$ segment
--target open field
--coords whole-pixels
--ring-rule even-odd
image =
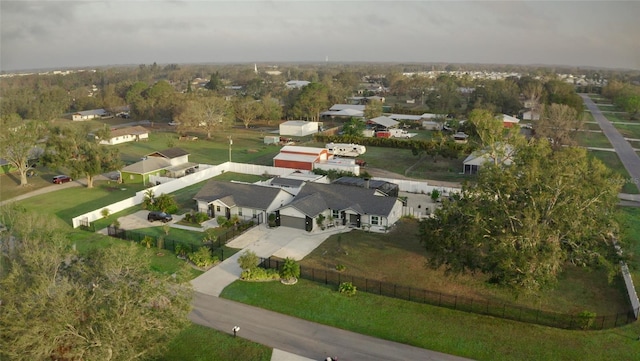
[[[636,120],[632,120],[630,119],[628,114],[626,113],[618,113],[604,112],[603,115],[610,121],[614,123],[619,122],[627,122],[636,123],[640,124],[640,121]]]

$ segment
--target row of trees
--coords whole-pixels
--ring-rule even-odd
[[[602,94],[609,99],[615,104],[626,111],[629,115],[630,119],[636,119],[640,111],[640,86],[630,84],[617,81],[611,81],[602,90]]]
[[[98,132],[90,136],[90,130],[87,126],[63,125],[55,125],[33,120],[24,120],[14,117],[0,117],[0,126],[3,130],[0,134],[0,154],[20,173],[20,186],[25,186],[28,182],[27,174],[35,165],[35,161],[40,161],[45,165],[55,169],[57,168],[66,169],[73,178],[85,177],[87,181],[87,187],[92,189],[95,176],[118,169],[122,166],[118,149],[99,144],[100,139],[105,139],[109,137],[108,129]]]

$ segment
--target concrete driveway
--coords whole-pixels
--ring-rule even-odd
[[[248,250],[252,251],[258,256],[264,258],[272,256],[283,258],[289,257],[299,261],[316,248],[331,235],[350,231],[351,229],[345,226],[323,231],[319,230],[311,232],[285,227],[269,228],[263,224],[253,228],[227,244],[230,248],[238,248],[242,250],[193,280],[192,285],[195,291],[208,295],[218,297],[224,288],[239,278],[242,273],[237,261],[244,251]]]

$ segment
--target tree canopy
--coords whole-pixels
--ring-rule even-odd
[[[40,156],[42,149],[37,148],[37,143],[44,134],[46,126],[36,121],[24,121],[16,117],[0,117],[0,118],[0,148],[0,157],[4,158],[9,164],[17,169],[20,174],[20,186],[25,186],[28,184],[27,177],[27,172],[32,167],[34,160]]]
[[[95,249],[84,254],[77,252],[52,217],[27,213],[17,209],[4,207],[0,211],[8,230],[0,235],[1,256],[0,269],[0,289],[2,296],[0,311],[0,358],[15,360],[125,360],[153,358],[161,355],[162,349],[188,322],[187,315],[190,310],[191,290],[185,277],[157,274],[150,271],[148,254],[142,248],[132,244],[118,244],[102,249]]]
[[[480,272],[489,276],[491,281],[518,291],[534,291],[553,284],[567,262],[582,266],[606,267],[613,273],[617,258],[608,237],[618,229],[613,219],[620,183],[618,177],[598,160],[588,156],[585,149],[569,147],[554,151],[547,140],[533,140],[517,147],[510,166],[489,163],[482,167],[477,182],[465,185],[461,193],[444,202],[443,207],[435,212],[434,216],[420,223],[420,237],[430,257],[430,265],[435,268],[442,267],[453,273]]]

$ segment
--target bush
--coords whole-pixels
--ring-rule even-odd
[[[180,257],[185,257],[189,250],[189,248],[185,245],[181,243],[176,243],[174,248],[174,252]]]
[[[218,258],[211,255],[211,253],[208,247],[201,247],[198,251],[191,253],[187,256],[189,260],[193,263],[198,267],[202,268],[206,268],[214,264],[218,261]]]
[[[201,223],[207,221],[209,218],[207,214],[203,212],[198,212],[193,216],[195,220],[194,224],[195,223]]]
[[[147,237],[146,235],[142,241],[142,242],[146,247],[147,248],[151,248],[151,247],[153,244],[153,239],[152,237],[147,235]]]
[[[339,292],[348,296],[353,296],[356,294],[357,290],[356,286],[355,286],[350,282],[342,282],[339,286],[338,290]]]
[[[337,264],[339,265],[336,265],[335,269],[340,272],[344,271],[346,270],[346,266],[342,264]]]
[[[262,281],[277,280],[281,278],[277,270],[273,269],[266,269],[258,267],[254,267],[253,269],[248,270],[244,270],[241,275],[242,280],[258,281]]]
[[[593,324],[596,317],[596,313],[588,311],[585,310],[578,314],[579,321],[580,323],[580,327],[584,330],[591,328]]]
[[[238,263],[243,271],[251,270],[258,267],[259,259],[258,257],[254,252],[247,250],[238,258]]]

